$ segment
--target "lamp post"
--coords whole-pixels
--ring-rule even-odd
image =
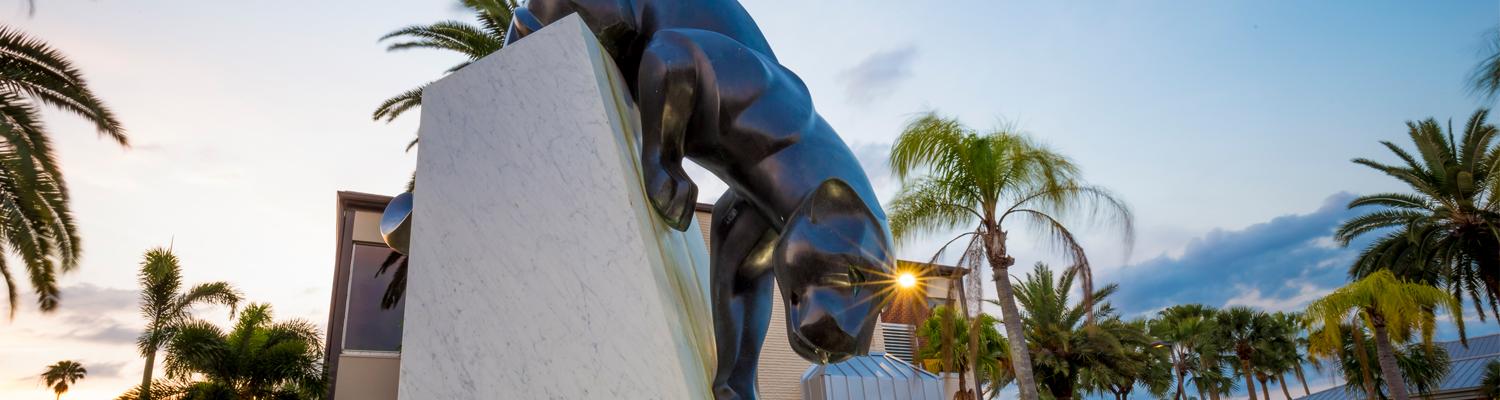
[[[1174,373],[1176,374],[1177,386],[1176,394],[1174,396],[1174,400],[1183,400],[1184,382],[1185,369],[1182,363],[1182,357],[1178,354],[1178,350],[1175,342],[1169,341],[1157,341],[1150,344],[1155,348],[1169,348],[1169,361],[1171,362]]]

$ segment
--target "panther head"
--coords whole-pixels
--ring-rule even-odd
[[[891,246],[886,226],[852,188],[841,180],[830,179],[809,195],[787,221],[775,249],[774,272],[780,288],[786,312],[790,345],[802,358],[818,363],[835,363],[867,352],[878,314],[885,303],[895,264],[889,253]]]

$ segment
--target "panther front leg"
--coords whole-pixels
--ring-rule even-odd
[[[642,56],[638,71],[637,96],[641,119],[641,165],[647,195],[656,211],[672,228],[682,231],[686,229],[695,208],[697,188],[683,170],[682,163],[685,156],[685,138],[698,105],[700,79],[694,55],[694,44],[685,36],[663,31],[648,44]]]

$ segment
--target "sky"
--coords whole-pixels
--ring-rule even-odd
[[[1348,161],[1355,157],[1391,160],[1378,141],[1403,141],[1405,121],[1428,118],[1462,120],[1485,103],[1467,94],[1464,79],[1484,48],[1483,36],[1500,22],[1497,2],[1284,1],[1162,2],[949,1],[945,2],[744,0],[783,63],[807,82],[817,108],[858,155],[884,201],[900,187],[885,165],[888,147],[908,119],[929,110],[956,117],[978,130],[1014,125],[1079,163],[1088,182],[1110,188],[1134,208],[1137,241],[1130,249],[1108,230],[1085,230],[1098,280],[1122,285],[1113,304],[1129,317],[1145,316],[1169,304],[1249,305],[1271,310],[1294,310],[1343,283],[1352,253],[1329,239],[1333,226],[1356,213],[1343,206],[1357,194],[1403,190],[1393,181]],[[61,359],[81,359],[92,373],[68,394],[73,398],[111,398],[139,381],[142,363],[132,344],[143,323],[136,314],[135,273],[144,250],[169,245],[183,259],[186,282],[230,281],[253,301],[271,304],[278,316],[326,324],[334,254],[335,194],[339,189],[393,195],[403,188],[416,156],[403,150],[418,127],[414,114],[388,124],[369,119],[380,100],[438,77],[459,58],[431,51],[387,52],[377,38],[403,25],[468,18],[449,1],[253,1],[249,2],[43,1],[29,18],[20,0],[0,0],[0,23],[45,40],[72,59],[129,130],[133,146],[126,150],[96,136],[87,124],[63,112],[44,113],[70,184],[85,251],[82,267],[63,278],[62,309],[45,315],[28,303],[0,327],[0,399],[50,397],[36,378],[44,366]],[[1019,228],[1013,238],[1019,277],[1036,261],[1058,261]],[[899,249],[902,258],[927,259],[953,233],[941,232]],[[698,169],[701,201],[712,202],[725,187]],[[1497,322],[1470,320],[1470,334],[1496,332]],[[204,307],[198,315],[223,323],[228,310]]]

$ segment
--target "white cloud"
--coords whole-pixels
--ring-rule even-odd
[[[1332,291],[1332,288],[1324,288],[1310,283],[1293,281],[1284,283],[1286,288],[1295,289],[1293,294],[1284,297],[1264,296],[1259,288],[1241,285],[1236,285],[1235,290],[1239,293],[1226,301],[1224,306],[1248,306],[1258,308],[1267,311],[1296,311],[1301,309],[1310,302]]]

